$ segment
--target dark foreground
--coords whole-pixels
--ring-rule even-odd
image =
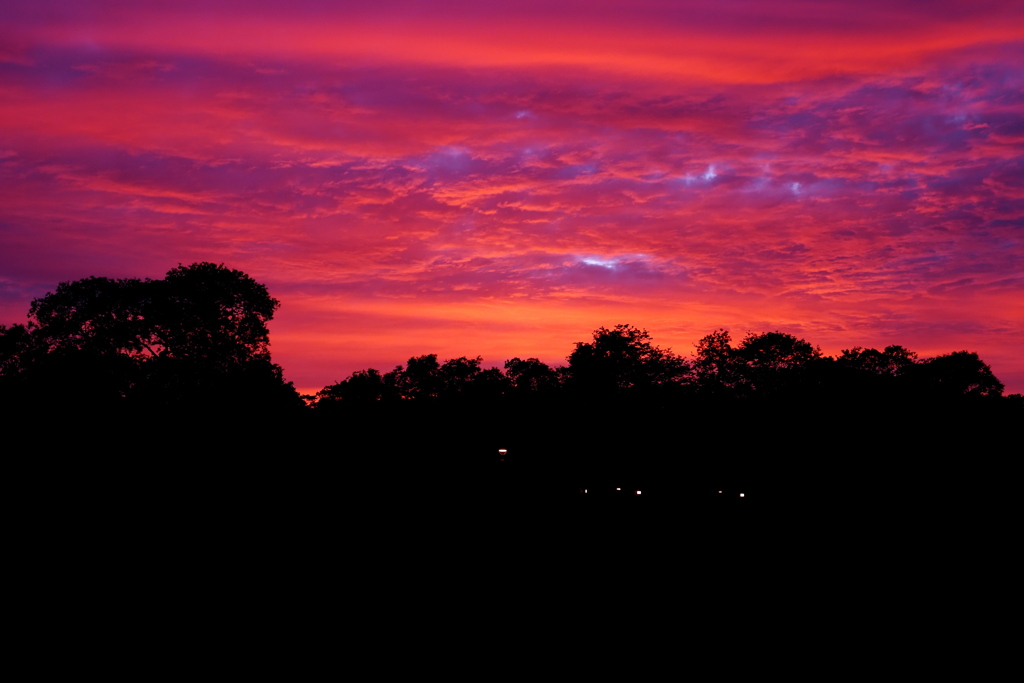
[[[998,497],[1007,487],[997,468],[961,468],[890,467],[888,484],[865,478],[845,460],[801,472],[780,457],[767,469],[743,457],[718,458],[713,465],[627,467],[619,458],[591,458],[591,468],[573,469],[578,460],[532,459],[512,450],[502,463],[496,449],[455,449],[425,457],[418,451],[288,451],[271,439],[224,451],[224,441],[168,432],[163,453],[49,454],[9,468],[4,479],[13,507],[7,546],[17,635],[10,644],[36,661],[53,661],[55,647],[77,667],[129,672],[193,671],[213,660],[226,673],[250,669],[290,676],[324,667],[374,666],[390,671],[492,671],[552,658],[644,670],[657,656],[766,667],[758,646],[786,661],[793,651],[863,650],[904,653],[907,626],[967,619],[979,607],[1001,605],[1017,515]]]
[[[26,628],[69,628],[94,629],[98,614],[125,624],[187,624],[206,639],[255,628],[278,633],[284,623],[305,633],[336,634],[340,624],[391,633],[402,624],[418,633],[434,633],[441,615],[459,614],[462,630],[508,614],[543,622],[614,610],[686,620],[696,610],[732,614],[772,600],[775,615],[802,601],[834,612],[881,599],[947,605],[962,583],[961,565],[997,578],[1016,535],[1012,453],[996,445],[1010,435],[978,421],[937,419],[895,431],[849,430],[838,436],[836,422],[791,429],[746,420],[743,429],[705,422],[685,440],[645,442],[635,430],[541,441],[476,433],[457,439],[451,429],[329,429],[291,424],[261,431],[249,423],[149,421],[118,427],[95,421],[56,431],[38,447],[7,452],[3,479],[11,504],[9,551],[18,594],[30,600]]]

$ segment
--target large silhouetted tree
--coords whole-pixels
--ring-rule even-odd
[[[822,358],[821,351],[806,341],[789,334],[776,331],[759,334],[750,333],[736,349],[736,354],[747,367],[772,371],[790,370],[802,367],[814,359]]]
[[[280,368],[271,362],[267,324],[280,304],[263,286],[241,271],[206,262],[172,268],[163,280],[117,279],[94,277],[59,284],[56,290],[31,302],[28,326],[3,333],[9,347],[18,344],[17,356],[5,355],[3,374],[12,375],[15,369],[36,387],[75,386],[84,395],[118,396],[165,404],[193,403],[206,405],[262,401],[290,403],[297,399],[292,388],[284,382]]]
[[[823,359],[821,351],[806,341],[786,333],[775,331],[759,334],[749,333],[735,350],[734,355],[738,362],[738,368],[744,384],[747,388],[760,392],[785,390],[805,389],[810,367],[814,362]]]
[[[100,354],[117,353],[137,357],[187,358],[225,368],[235,364],[269,356],[268,323],[280,303],[270,296],[265,287],[242,272],[211,263],[196,263],[171,269],[164,280],[114,279],[93,277],[60,284],[55,291],[33,301],[29,313],[29,326],[36,342],[48,351],[71,350]]]
[[[82,352],[101,355],[114,353],[135,356],[156,356],[164,350],[155,334],[156,317],[153,302],[153,283],[149,280],[90,277],[81,280],[60,283],[55,291],[33,301],[29,311],[29,326],[35,343],[47,352]]]
[[[976,353],[965,350],[942,355],[926,360],[918,365],[918,380],[922,388],[941,397],[971,396],[982,397],[995,397],[1003,395],[1004,386],[994,375],[989,365],[983,362]]]
[[[267,325],[280,305],[279,301],[270,296],[265,286],[243,273],[210,263],[198,263],[190,266],[172,269],[162,282],[157,282],[157,300],[161,307],[158,323],[165,323],[158,328],[166,347],[177,356],[208,359],[216,364],[236,364],[269,357],[269,334]]]
[[[623,324],[610,329],[602,327],[593,332],[593,342],[579,342],[568,359],[571,382],[575,387],[587,391],[604,392],[626,390],[640,390],[669,385],[679,382],[687,373],[689,369],[685,360],[668,350],[664,350],[652,344],[650,335],[644,330]]]

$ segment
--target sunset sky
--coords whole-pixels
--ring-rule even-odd
[[[780,330],[807,339],[831,355],[849,347],[901,344],[925,356],[965,349],[978,352],[1012,393],[1024,390],[1024,3],[1005,0],[731,0],[395,1],[3,1],[0,23],[0,324],[25,322],[30,302],[65,281],[91,276],[159,278],[181,262],[212,261],[249,273],[283,303],[271,326],[272,354],[299,390],[310,393],[368,366],[386,371],[414,355],[482,356],[487,367],[519,355],[558,364],[597,327],[626,323],[648,329],[657,344],[687,355],[702,336],[723,327],[739,340],[747,333]]]

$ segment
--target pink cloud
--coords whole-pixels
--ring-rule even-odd
[[[0,33],[0,89],[5,105],[0,127],[0,323],[21,320],[30,300],[65,280],[92,275],[157,277],[180,261],[220,260],[267,283],[284,305],[272,329],[275,357],[299,386],[311,391],[369,364],[384,370],[419,353],[484,356],[495,365],[516,354],[558,362],[596,326],[627,322],[649,328],[659,343],[685,351],[711,329],[798,331],[828,350],[897,343],[931,354],[967,347],[1005,363],[993,368],[1011,391],[1024,391],[1024,367],[1011,351],[1024,331],[1022,267],[1024,100],[1024,21],[1012,3],[934,3],[925,17],[914,3],[800,3],[780,1],[736,4],[605,3],[581,17],[575,5],[520,4],[499,14],[471,3],[389,3],[357,11],[330,3],[296,2],[285,16],[262,4],[179,5],[157,12],[121,3],[49,4],[46,15],[17,2]]]

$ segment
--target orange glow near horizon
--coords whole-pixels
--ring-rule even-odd
[[[161,8],[99,0],[83,2],[12,3],[0,32],[0,323],[22,322],[31,301],[62,282],[92,275],[158,277],[179,263],[220,261],[266,284],[283,305],[271,325],[272,355],[300,391],[311,393],[364,367],[389,370],[414,355],[482,356],[487,367],[519,355],[558,364],[597,327],[626,323],[650,330],[656,344],[686,355],[701,337],[723,326],[736,337],[776,329],[801,336],[831,355],[854,346],[904,345],[924,356],[964,349],[977,351],[1011,392],[1024,392],[1024,267],[1024,6],[1014,3],[938,0],[927,7],[902,0],[713,2],[523,2],[501,8],[460,1],[383,0],[370,6],[298,0],[285,9],[264,1],[203,3],[188,0]]]

